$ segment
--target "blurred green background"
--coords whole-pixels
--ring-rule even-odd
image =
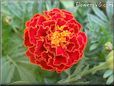
[[[61,0],[1,0],[1,25],[2,27],[0,31],[1,31],[2,51],[0,61],[1,70],[0,81],[1,84],[79,84],[111,84],[114,82],[113,76],[114,78],[113,65],[113,61],[114,59],[108,60],[109,58],[113,58],[113,53],[112,55],[113,48],[114,42],[113,44],[114,23],[114,11],[113,13],[114,1],[112,0]],[[50,72],[42,70],[41,68],[31,64],[25,55],[26,48],[23,45],[23,32],[25,28],[25,22],[31,18],[35,13],[41,13],[46,10],[51,10],[52,8],[56,8],[65,9],[71,12],[72,12],[76,19],[77,20],[83,25],[83,30],[88,36],[88,42],[87,46],[85,50],[85,54],[82,60],[71,68],[65,71],[60,74],[58,74],[55,72]]]

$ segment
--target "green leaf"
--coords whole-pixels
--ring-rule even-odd
[[[2,73],[1,78],[2,76],[1,81],[1,83],[11,83],[12,81],[13,79],[13,81],[18,80],[20,80],[21,77],[21,80],[26,81],[28,81],[32,83],[32,82],[36,83],[36,81],[33,71],[35,68],[33,64],[32,66],[29,62],[28,64],[26,60],[26,62],[23,62],[23,59],[21,63],[21,60],[17,60],[11,59],[13,58],[8,56],[7,58],[1,58],[3,59],[2,64]],[[16,73],[16,76],[20,76],[15,79],[14,74]],[[17,71],[15,71],[16,68]]]
[[[94,6],[93,7],[92,6],[93,10],[98,17],[106,22],[108,22],[107,18],[103,12],[104,11],[101,11],[98,7]]]
[[[44,80],[45,84],[53,84],[54,80],[53,82],[54,79],[51,79],[45,78]]]
[[[72,70],[68,69],[64,72],[68,75],[70,75],[70,71]]]
[[[46,6],[47,10],[51,10],[52,9],[51,0],[46,0]]]
[[[28,70],[27,68],[20,65],[19,64],[17,68],[21,79],[21,80],[26,81],[32,82],[36,82],[36,80],[34,76],[31,71],[32,70]]]
[[[10,11],[6,9],[8,9],[7,4],[6,2],[1,4],[1,8],[2,10],[1,11],[2,15],[6,15],[9,16],[10,15],[11,16],[10,12],[8,12]]]
[[[92,21],[96,24],[102,26],[102,27],[106,27],[107,24],[103,21],[98,18],[98,17],[91,14],[88,14],[88,16],[91,20]]]
[[[11,64],[9,60],[8,62],[5,58],[4,61],[2,57],[1,60],[2,60],[1,73],[1,83],[10,83],[12,78],[13,78],[14,70],[15,70],[15,66],[13,64],[12,66],[12,62]]]
[[[48,0],[45,1],[46,8],[47,10],[51,10],[53,8],[58,8],[59,4],[59,1],[57,0],[54,1]]]
[[[64,6],[66,8],[70,8],[74,7],[74,1],[72,0],[60,0],[60,1]]]
[[[95,33],[96,28],[99,30],[99,26],[94,23],[91,19],[90,17],[88,17],[88,21],[90,22],[87,24],[87,26],[89,29],[91,33],[90,34],[95,35],[93,33]],[[93,33],[92,32],[93,32]]]
[[[8,9],[11,14],[14,14],[12,15],[18,17],[16,18],[21,18],[22,16],[21,12],[18,10],[15,4],[17,2],[10,1],[12,2],[9,2],[7,3]]]
[[[38,1],[36,0],[38,2],[38,7],[37,8],[38,8],[38,12],[42,12],[43,6],[42,6],[43,5],[43,0],[38,0]],[[34,4],[36,4],[34,3]],[[35,11],[35,10],[34,11]],[[34,12],[35,13],[35,12]]]
[[[114,81],[113,75],[109,77],[106,83],[107,84],[109,85],[110,84]]]
[[[114,8],[113,0],[107,0],[106,5],[106,11],[109,19],[112,19],[112,17],[114,13],[113,9],[114,10],[113,6]]]
[[[92,44],[89,49],[91,51],[95,49],[96,47],[97,49],[98,44]]]
[[[81,72],[82,68],[84,67],[84,63],[85,63],[84,59],[80,61],[77,66],[72,75],[76,75]]]
[[[11,80],[13,77],[13,75],[15,70],[15,66],[13,64],[10,68],[8,76],[6,82],[7,83],[11,82]]]
[[[53,1],[52,7],[55,8],[59,8],[59,2],[60,4],[59,0],[54,0],[56,1]]]
[[[86,65],[88,66],[84,67],[83,71],[81,72],[81,76],[83,76],[85,72],[87,72],[89,68],[89,65]]]
[[[113,74],[113,71],[112,70],[108,70],[104,73],[103,78],[107,78],[108,77],[112,74]]]

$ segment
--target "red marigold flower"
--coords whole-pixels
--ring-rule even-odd
[[[42,13],[44,14],[38,14],[34,15],[31,19],[26,22],[26,28],[24,31],[24,43],[25,45],[28,49],[26,53],[26,54],[30,60],[30,62],[39,66],[42,68],[47,70],[59,72],[59,73],[69,68],[75,64],[81,59],[83,55],[84,49],[87,43],[87,37],[85,33],[83,32],[81,32],[82,27],[80,23],[77,21],[75,19],[71,13],[67,11],[62,9],[55,8],[50,11],[46,11]]]

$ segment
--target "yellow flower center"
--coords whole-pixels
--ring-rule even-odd
[[[61,30],[61,32],[55,31],[56,32],[52,33],[51,38],[51,44],[55,45],[56,46],[60,46],[58,45],[62,44],[66,43],[66,36],[68,36],[72,33],[66,30],[63,31],[64,26],[63,28],[63,26],[60,27],[58,27],[57,30]]]

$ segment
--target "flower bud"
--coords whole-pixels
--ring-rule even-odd
[[[105,50],[111,51],[113,47],[111,42],[106,42],[104,46],[105,48]]]
[[[12,23],[11,22],[11,17],[7,16],[5,18],[5,22],[8,24]]]

